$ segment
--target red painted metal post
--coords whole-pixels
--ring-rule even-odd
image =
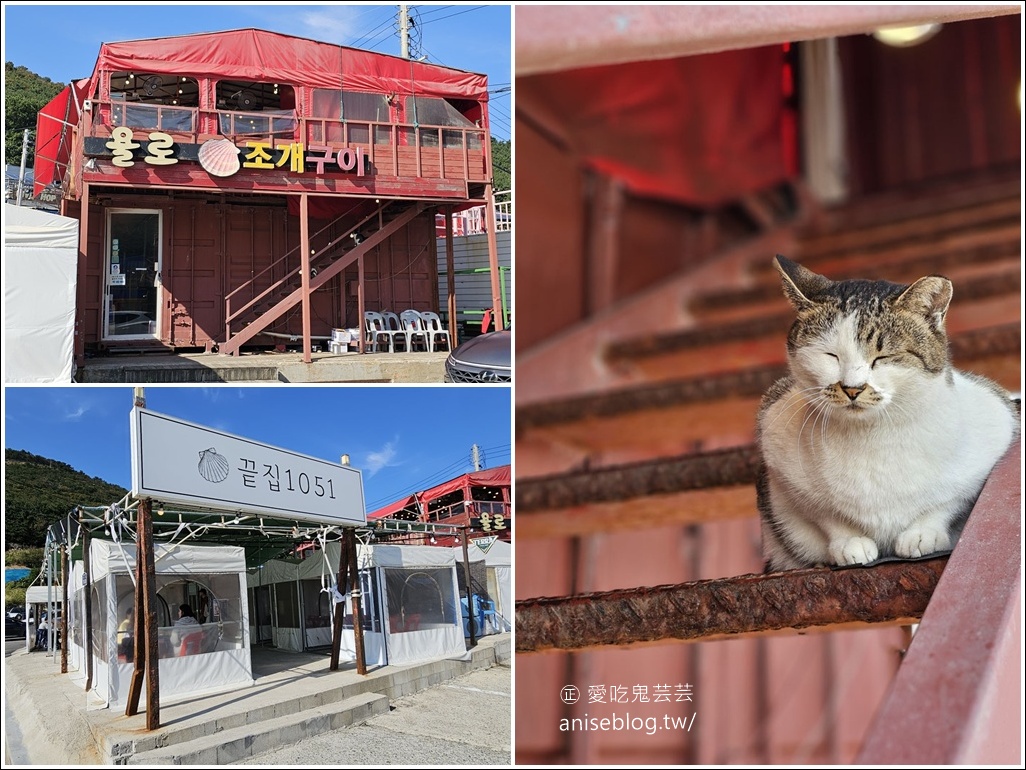
[[[864,742],[858,764],[889,766],[911,764],[1021,765],[1021,577],[1021,448],[1018,438],[988,479],[926,610],[888,694]]]
[[[506,321],[503,314],[503,301],[501,290],[497,249],[496,226],[496,220],[494,208],[494,195],[492,182],[485,183],[485,212],[493,308],[493,316],[495,320],[495,330],[505,329]]]
[[[457,331],[457,314],[455,284],[454,251],[453,230],[452,219],[453,209],[450,205],[443,209],[445,220],[446,261],[448,291],[447,304],[449,330],[453,349],[458,344]]]
[[[89,209],[89,184],[82,181],[82,191],[80,202],[78,252],[78,277],[76,290],[77,304],[74,337],[74,348],[77,367],[83,367],[85,363],[85,322],[84,315],[88,302],[85,294],[88,281]],[[106,288],[102,288],[101,309],[104,303]],[[99,329],[102,337],[102,316]]]
[[[300,231],[301,255],[302,307],[303,350],[303,363],[312,363],[311,316],[311,294],[310,253],[309,220],[308,197],[307,193],[300,193]]]
[[[364,330],[364,315],[366,310],[365,293],[364,289],[365,283],[365,261],[362,254],[357,261],[358,273],[357,300],[358,304],[358,318],[357,325],[359,329],[359,351],[361,354],[366,352],[366,334]]]

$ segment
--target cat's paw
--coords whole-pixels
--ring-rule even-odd
[[[876,543],[870,538],[859,536],[847,538],[842,538],[831,541],[828,550],[831,561],[835,564],[840,566],[864,564],[877,560],[879,552]]]
[[[951,538],[947,530],[924,526],[910,528],[897,536],[894,546],[894,553],[901,558],[917,558],[941,551],[949,550],[951,546]]]

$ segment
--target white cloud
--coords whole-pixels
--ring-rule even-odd
[[[386,443],[380,450],[368,452],[362,464],[362,469],[367,473],[369,477],[373,476],[384,467],[398,465],[399,463],[393,462],[397,454],[397,448],[398,438]]]
[[[80,405],[65,414],[65,419],[71,421],[76,421],[85,415],[89,408],[84,405]]]
[[[314,39],[331,41],[340,43],[350,38],[354,34],[355,26],[347,13],[335,11],[321,11],[301,13],[299,19],[306,29],[306,35]]]

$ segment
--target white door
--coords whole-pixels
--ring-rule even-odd
[[[107,216],[104,333],[104,339],[151,339],[157,337],[160,329],[161,290],[161,241],[162,219],[160,210],[111,209]]]

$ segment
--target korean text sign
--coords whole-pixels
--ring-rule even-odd
[[[136,407],[132,413],[132,494],[138,498],[152,498],[163,503],[265,515],[330,524],[355,526],[366,524],[362,477],[358,470],[242,438]]]

